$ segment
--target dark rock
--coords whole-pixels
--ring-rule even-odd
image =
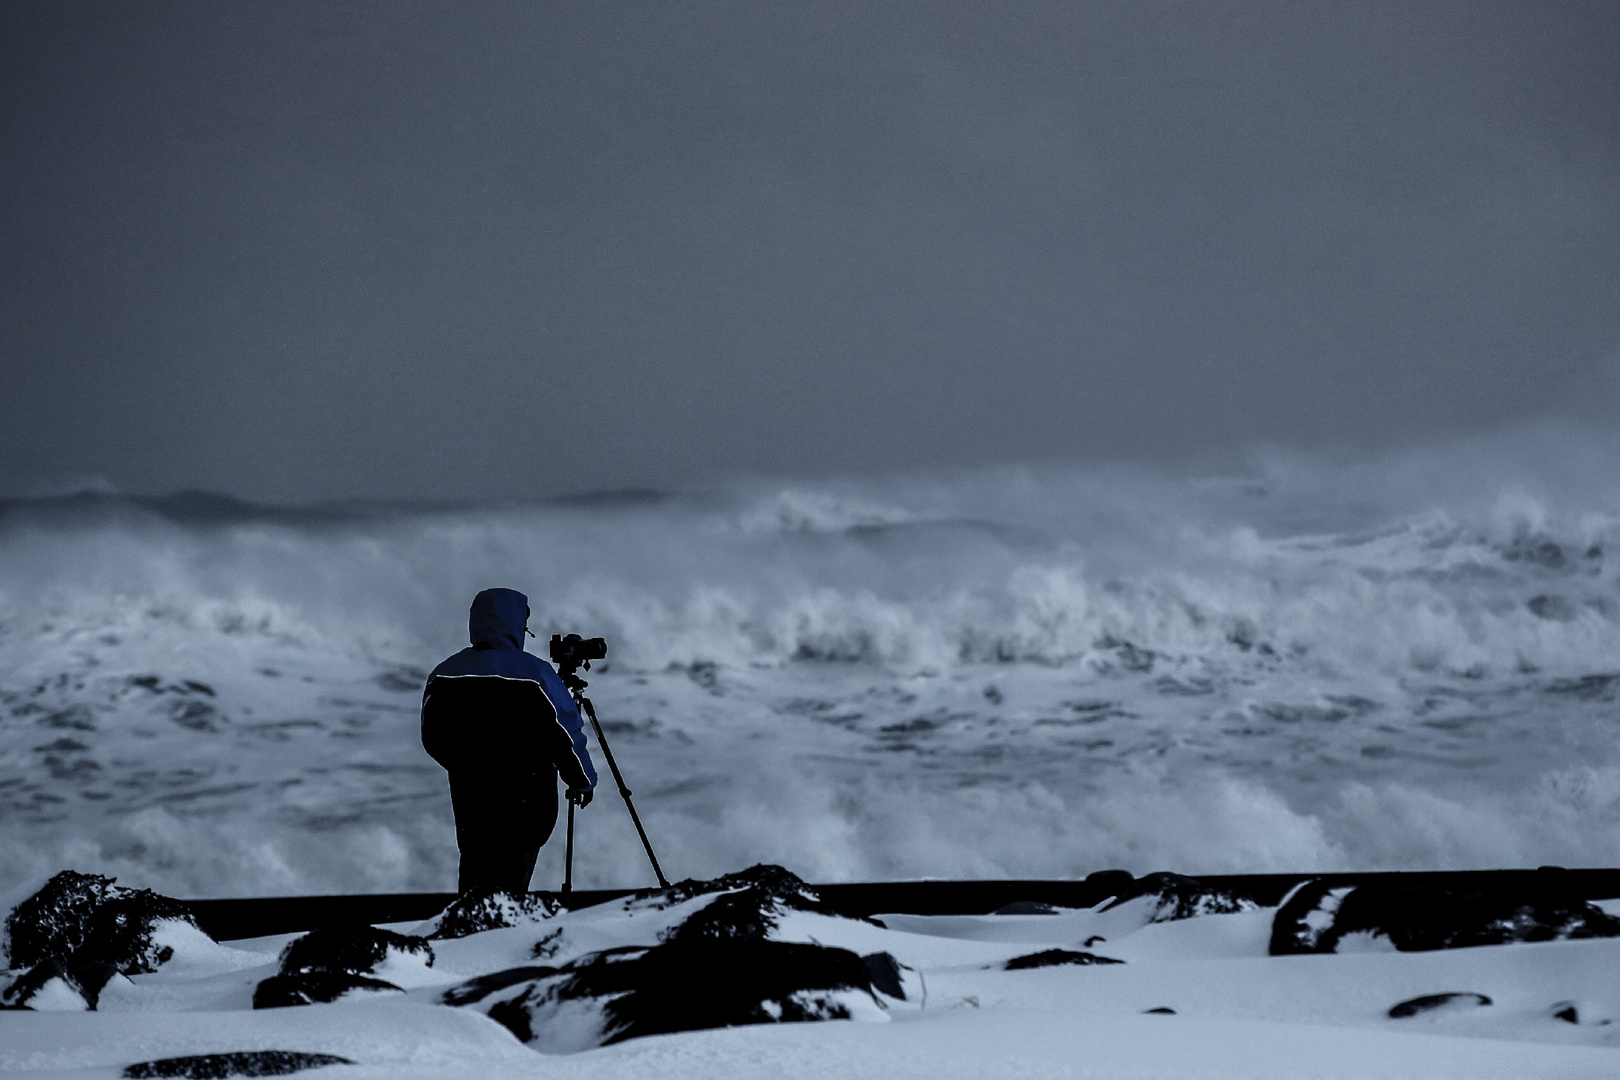
[[[531,957],[538,960],[550,959],[560,950],[563,933],[562,928],[557,928],[550,931],[537,941],[531,949]]]
[[[91,960],[74,966],[70,972],[72,980],[86,1000],[92,1010],[97,1008],[100,993],[111,980],[121,974],[117,967],[110,963],[103,961]]]
[[[820,905],[820,897],[799,878],[783,867],[772,864],[758,864],[745,870],[710,880],[685,879],[665,889],[645,889],[636,894],[636,901],[650,902],[652,907],[667,907],[703,894],[743,889],[751,889],[785,902],[801,901],[810,905]]]
[[[798,900],[814,905],[820,903],[819,896],[798,877],[780,866],[772,864],[758,864],[742,871],[709,880],[685,879],[666,888],[640,890],[635,897],[636,901],[660,908],[683,902],[703,894],[743,889],[751,889],[786,902]]]
[[[626,947],[591,954],[557,968],[523,968],[482,977],[445,992],[446,1004],[476,1005],[527,1043],[546,1034],[547,1017],[560,1006],[573,1002],[594,1002],[600,1011],[599,1029],[585,1045],[602,1045],[648,1035],[751,1024],[849,1018],[850,1011],[841,994],[862,994],[878,1008],[871,967],[884,967],[844,949],[743,938],[672,940],[650,948]]]
[[[476,1003],[500,991],[521,983],[539,981],[564,974],[562,969],[546,966],[528,966],[504,970],[477,977],[445,991],[442,998],[445,1004],[458,1007]]]
[[[348,972],[313,971],[276,975],[261,981],[255,989],[252,1001],[253,1009],[277,1008],[331,1002],[353,991],[404,993],[402,989],[392,983]]]
[[[1580,1024],[1578,1008],[1571,1002],[1559,1002],[1553,1006],[1552,1016],[1556,1019],[1572,1024]]]
[[[291,942],[282,952],[279,973],[258,983],[253,998],[253,1008],[272,1008],[330,1002],[353,991],[404,992],[395,984],[372,977],[378,967],[391,959],[410,958],[429,968],[435,960],[431,947],[425,938],[407,936],[365,925],[317,929]]]
[[[173,956],[173,948],[154,943],[154,932],[165,922],[180,922],[197,929],[196,921],[185,903],[145,890],[131,890],[116,886],[111,878],[65,871],[54,876],[42,889],[16,906],[7,918],[5,927],[12,967],[31,966],[53,956],[62,958],[74,969],[102,963],[125,975],[153,972]]]
[[[1085,879],[1085,884],[1099,900],[1121,896],[1132,889],[1135,883],[1134,875],[1122,869],[1106,869],[1091,873]]]
[[[162,924],[179,922],[201,932],[192,913],[182,902],[145,890],[133,891],[119,890],[91,916],[89,938],[74,956],[75,962],[107,963],[124,975],[151,973],[173,958],[173,947],[154,942],[154,934]]]
[[[425,967],[431,967],[435,958],[431,945],[425,938],[404,935],[366,925],[317,929],[290,942],[283,950],[280,961],[280,974],[287,975],[316,972],[360,974],[373,972],[393,955],[418,959]]]
[[[832,917],[845,917],[827,905],[798,877],[779,866],[763,864],[709,881],[684,880],[665,890],[646,890],[631,903],[663,908],[709,893],[717,894],[714,900],[663,935],[666,942],[761,940],[776,928],[785,910],[812,912]]]
[[[779,923],[780,915],[785,905],[764,891],[744,888],[738,892],[721,893],[708,905],[664,933],[663,940],[689,942],[704,941],[759,940],[766,938]]]
[[[52,979],[61,979],[66,989],[83,1001],[86,1008],[93,1010],[97,1009],[100,993],[111,979],[120,975],[116,967],[106,962],[92,961],[70,966],[60,958],[51,957],[18,976],[0,990],[0,1008],[32,1008],[28,1001]]]
[[[255,1051],[201,1055],[163,1059],[128,1065],[121,1075],[128,1080],[147,1080],[151,1078],[184,1078],[188,1080],[219,1080],[232,1077],[257,1077],[285,1075],[303,1070],[341,1064],[352,1065],[356,1062],[336,1055],[282,1050]]]
[[[1004,966],[1005,970],[1020,970],[1063,965],[1100,965],[1121,964],[1125,961],[1093,954],[1055,948],[1014,958],[1007,961]]]
[[[471,890],[456,899],[439,917],[437,928],[428,936],[433,939],[456,939],[488,930],[523,925],[549,918],[560,909],[558,903],[548,895],[531,893],[521,894],[484,890]]]
[[[6,918],[5,927],[10,968],[30,968],[53,956],[66,957],[76,951],[90,935],[90,917],[115,891],[114,879],[64,870],[51,878],[40,890],[18,904]]]
[[[1168,1007],[1161,1006],[1144,1010],[1144,1014],[1173,1015],[1177,1014],[1175,1009]]]
[[[877,992],[898,1000],[907,1000],[904,984],[903,970],[907,970],[907,966],[900,963],[889,952],[879,952],[862,956],[861,959],[867,970],[871,988]]]
[[[1353,890],[1354,886],[1334,886],[1321,879],[1313,879],[1298,886],[1286,896],[1274,917],[1269,949],[1270,955],[1294,955],[1334,951],[1339,937],[1333,933],[1333,923],[1343,899]]]
[[[1300,886],[1285,900],[1274,917],[1270,954],[1334,953],[1347,935],[1366,934],[1387,938],[1398,951],[1423,951],[1506,943],[1620,936],[1620,920],[1563,890],[1558,875],[1548,875],[1548,884],[1486,894],[1391,885],[1331,886],[1318,879]]]
[[[884,952],[862,957],[848,950],[768,940],[784,913],[794,910],[841,918],[796,876],[778,866],[762,865],[710,881],[686,880],[666,889],[646,890],[625,901],[626,910],[660,910],[708,896],[710,901],[665,932],[656,946],[618,948],[590,954],[558,966],[527,966],[474,978],[443,993],[446,1004],[479,1008],[525,1040],[546,1044],[547,1049],[575,1049],[652,1034],[746,1024],[845,1018],[864,1001],[872,1008],[884,1008],[877,993],[895,1001],[908,1000],[906,967]],[[547,938],[534,950],[537,960],[553,954]],[[554,1023],[554,1014],[564,1007],[572,1014],[565,1024]],[[577,1019],[581,1008],[597,1018],[594,1027]]]
[[[1050,915],[1059,913],[1059,909],[1051,905],[1036,901],[1023,900],[1010,903],[996,910],[991,914],[998,915]]]
[[[1257,910],[1260,906],[1251,896],[1238,891],[1209,886],[1195,878],[1159,871],[1135,880],[1102,909],[1106,911],[1143,896],[1156,897],[1157,903],[1149,923],[1167,922],[1211,914],[1223,914]]]
[[[34,965],[11,983],[0,995],[0,1006],[10,1009],[34,1009],[33,1001],[53,982],[60,981],[59,991],[64,991],[71,996],[67,1001],[77,998],[82,1009],[87,1010],[93,1007],[90,998],[84,993],[63,962],[58,957],[51,957]]]
[[[1389,1010],[1388,1015],[1394,1019],[1407,1018],[1440,1009],[1489,1006],[1493,1004],[1492,999],[1485,995],[1469,992],[1448,992],[1438,994],[1422,996],[1398,1003]]]

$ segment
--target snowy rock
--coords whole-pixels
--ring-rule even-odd
[[[322,971],[273,976],[261,981],[255,989],[252,1001],[253,1009],[267,1009],[333,1002],[351,996],[371,994],[404,994],[402,988],[386,981],[345,972],[326,972]]]
[[[359,974],[376,973],[382,967],[403,962],[431,968],[435,958],[432,947],[425,938],[404,935],[373,927],[361,926],[319,929],[299,937],[287,945],[281,956],[281,974],[291,974],[318,971],[342,971]]]
[[[152,973],[175,956],[174,946],[163,941],[164,930],[182,926],[202,936],[194,917],[183,903],[147,890],[133,891],[121,890],[97,909],[92,919],[89,939],[75,955],[76,964],[88,961],[110,964],[123,975]]]
[[[103,989],[113,980],[127,987],[130,982],[110,964],[93,961],[70,967],[60,958],[52,957],[4,982],[0,982],[0,1008],[95,1010]]]
[[[1620,936],[1620,920],[1583,900],[1546,889],[1482,894],[1377,884],[1334,887],[1318,879],[1300,886],[1284,901],[1274,918],[1269,952],[1273,955],[1346,952],[1349,944],[1383,939],[1396,950],[1410,952],[1506,943]]]
[[[65,966],[58,958],[52,957],[35,965],[14,980],[0,992],[0,1007],[11,1009],[28,1009],[42,1011],[85,1011],[92,1008],[92,1002],[82,991]]]
[[[1134,880],[1100,910],[1108,911],[1145,896],[1153,901],[1149,924],[1182,920],[1210,914],[1226,914],[1256,910],[1260,907],[1252,897],[1237,891],[1209,886],[1195,878],[1160,871]]]
[[[712,899],[657,935],[657,944],[624,946],[595,951],[558,966],[520,967],[476,978],[444,993],[447,1004],[478,1008],[528,1042],[548,1051],[576,1050],[646,1035],[749,1024],[852,1018],[888,1019],[883,999],[902,1003],[921,993],[917,973],[886,952],[862,956],[848,949],[770,940],[783,915],[791,911],[842,919],[797,877],[779,866],[762,865],[709,881],[683,881],[667,889],[644,891],[623,905],[631,917],[662,911],[709,895]]]
[[[715,900],[665,933],[664,940],[683,942],[763,939],[776,929],[782,915],[788,911],[810,912],[836,918],[846,918],[828,906],[798,877],[780,866],[763,864],[709,881],[685,880],[663,890],[647,890],[630,903],[632,908],[666,908],[705,894],[714,894]]]
[[[1448,992],[1418,997],[1401,1002],[1388,1011],[1390,1018],[1399,1019],[1441,1011],[1451,1012],[1466,1011],[1493,1004],[1492,999],[1484,994],[1468,992]]]
[[[914,968],[900,962],[889,952],[879,952],[860,957],[868,972],[872,990],[884,997],[897,1001],[908,1001],[920,999],[923,990],[919,974]]]
[[[648,1035],[753,1024],[840,1019],[887,1019],[887,1013],[875,996],[873,973],[866,960],[851,951],[814,945],[741,938],[671,940],[651,948],[625,947],[593,953],[557,968],[520,968],[472,980],[445,992],[446,1004],[476,1007],[514,1032],[519,1039],[552,1053],[578,1050]],[[880,960],[874,964],[891,989],[900,988],[898,964],[892,974]]]
[[[283,951],[278,974],[260,982],[254,992],[253,1007],[259,1009],[329,1002],[354,994],[403,992],[399,983],[423,982],[422,975],[436,959],[426,938],[407,936],[368,926],[318,929],[292,941]]]
[[[329,1054],[279,1050],[254,1051],[177,1057],[133,1064],[124,1069],[122,1075],[127,1080],[148,1080],[152,1078],[184,1078],[188,1080],[212,1080],[216,1078],[280,1076],[308,1069],[341,1064],[356,1064],[349,1059]]]
[[[53,877],[39,890],[16,905],[5,919],[5,941],[9,967],[30,968],[52,956],[65,957],[76,951],[89,936],[91,915],[115,892],[114,879],[63,870]]]
[[[540,922],[552,917],[560,910],[558,903],[549,896],[541,894],[516,894],[497,891],[471,890],[455,900],[445,911],[418,930],[426,930],[429,938],[437,940],[457,939],[485,931]]]
[[[744,870],[709,880],[685,879],[666,888],[642,890],[636,894],[632,904],[639,908],[662,908],[672,906],[702,895],[742,892],[795,909],[834,914],[802,879],[779,865],[757,864]]]
[[[1061,949],[1048,949],[1040,952],[1012,958],[1005,963],[1004,969],[1011,971],[1063,965],[1108,965],[1125,963],[1120,960],[1090,953]]]
[[[56,956],[73,972],[88,971],[87,979],[95,979],[97,965],[110,969],[95,983],[98,990],[112,971],[125,975],[151,973],[174,957],[174,947],[164,942],[165,930],[182,926],[200,935],[195,919],[184,903],[146,890],[132,890],[117,886],[112,878],[62,871],[11,910],[4,924],[9,963],[14,967],[30,967]]]

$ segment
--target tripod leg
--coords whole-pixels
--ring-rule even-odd
[[[566,897],[571,893],[571,878],[573,853],[575,804],[569,799],[566,839],[565,864],[565,880],[562,886],[562,895]]]
[[[576,701],[583,709],[591,722],[599,743],[649,859],[661,888],[669,888],[670,884],[663,873],[631,798],[631,792],[625,782],[613,756],[590,700],[581,694],[575,693]]]

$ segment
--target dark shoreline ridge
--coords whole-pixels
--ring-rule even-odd
[[[1023,902],[1057,908],[1089,908],[1157,875],[1137,879],[1124,870],[1103,870],[1080,880],[960,880],[807,884],[829,908],[847,916],[864,917],[885,913],[925,915],[983,915]],[[1260,906],[1276,906],[1300,884],[1316,880],[1330,890],[1346,886],[1377,885],[1486,896],[1548,894],[1584,901],[1620,898],[1620,868],[1543,868],[1442,871],[1391,871],[1303,874],[1201,875],[1195,879],[1213,890],[1249,897]],[[458,898],[450,892],[185,900],[203,931],[220,941],[337,926],[426,920],[444,910]],[[575,890],[568,898],[548,890],[531,893],[534,902],[580,909],[646,891],[644,889]]]

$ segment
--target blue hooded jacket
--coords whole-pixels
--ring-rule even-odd
[[[525,595],[510,589],[489,589],[476,594],[469,613],[470,646],[447,659],[431,672],[424,691],[422,714],[422,742],[429,755],[448,769],[524,771],[552,765],[573,790],[594,788],[598,778],[585,745],[582,721],[574,701],[554,668],[547,661],[523,650],[529,608]]]

